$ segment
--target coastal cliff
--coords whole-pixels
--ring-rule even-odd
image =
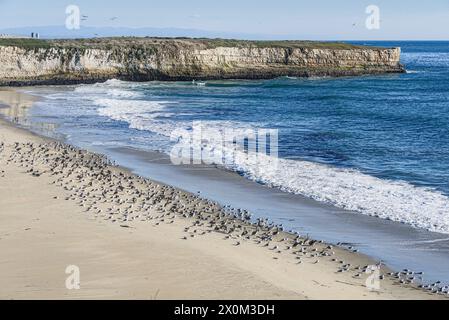
[[[29,40],[0,41],[0,86],[14,86],[44,84],[64,84],[97,82],[115,78],[123,80],[140,81],[163,80],[167,81],[182,80],[235,79],[267,79],[282,76],[308,77],[315,76],[349,76],[369,74],[398,73],[405,71],[400,62],[400,48],[383,48],[359,46],[337,43],[289,41],[253,41],[189,39],[127,38],[110,38],[106,39],[33,41]]]

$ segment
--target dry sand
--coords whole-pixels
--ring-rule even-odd
[[[374,264],[369,258],[342,248],[327,248],[326,244],[300,239],[282,233],[278,234],[276,228],[258,227],[224,213],[220,206],[187,193],[134,176],[123,169],[109,166],[104,158],[31,134],[0,119],[0,156],[0,299],[436,299],[440,297],[401,283],[389,276],[380,281],[380,291],[370,291],[364,284],[369,275],[364,272],[364,266]],[[66,268],[71,265],[79,266],[81,274],[79,290],[67,290],[65,283],[67,277]],[[383,267],[382,274],[389,272]]]

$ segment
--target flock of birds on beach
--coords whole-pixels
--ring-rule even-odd
[[[20,167],[33,177],[48,176],[52,178],[52,184],[65,189],[65,201],[75,201],[90,217],[119,224],[122,228],[130,228],[131,223],[139,221],[153,222],[155,226],[163,224],[174,224],[177,219],[185,219],[189,224],[183,231],[182,241],[216,232],[223,235],[224,239],[231,241],[233,246],[240,246],[247,242],[252,242],[268,250],[276,260],[287,254],[291,255],[297,265],[305,263],[317,264],[325,260],[335,263],[337,273],[349,273],[356,280],[369,273],[372,266],[362,266],[352,265],[339,258],[337,250],[344,250],[350,252],[358,251],[346,244],[331,245],[302,236],[292,231],[286,232],[282,225],[278,225],[266,219],[254,219],[248,211],[220,205],[215,202],[204,199],[199,196],[157,183],[130,173],[111,162],[106,157],[85,151],[60,142],[38,143],[16,143],[8,146],[1,142],[0,147],[0,178],[5,176],[4,166],[13,164]],[[378,280],[390,279],[397,285],[406,286],[449,297],[449,286],[445,286],[438,282],[431,284],[423,284],[423,273],[406,270],[399,272],[388,272],[384,270],[382,262],[377,265],[383,270]],[[5,148],[9,148],[9,157],[4,152]]]

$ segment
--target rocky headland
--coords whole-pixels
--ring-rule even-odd
[[[342,43],[295,41],[247,41],[215,39],[199,39],[131,38],[101,38],[96,39],[62,40],[0,39],[0,85],[9,86],[91,83],[115,79],[134,81],[179,81],[229,79],[268,79],[283,76],[303,77],[340,76],[354,76],[370,74],[401,73],[405,69],[400,63],[401,48],[386,48],[359,46]]]

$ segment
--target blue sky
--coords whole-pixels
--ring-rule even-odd
[[[34,26],[65,25],[65,7],[73,3],[80,7],[82,14],[88,15],[90,19],[84,23],[91,26],[185,28],[234,33],[273,35],[282,35],[307,39],[364,39],[368,40],[383,39],[449,39],[449,0],[431,0],[427,1],[411,0],[279,0],[228,0],[224,1],[208,0],[166,0],[162,1],[148,0],[109,1],[103,0],[74,0],[70,1],[52,0],[31,1],[27,0],[0,0],[0,29],[13,27]],[[369,30],[364,27],[367,16],[365,10],[367,6],[373,4],[379,6],[381,13],[381,30]],[[109,19],[114,16],[120,17],[115,22]]]

